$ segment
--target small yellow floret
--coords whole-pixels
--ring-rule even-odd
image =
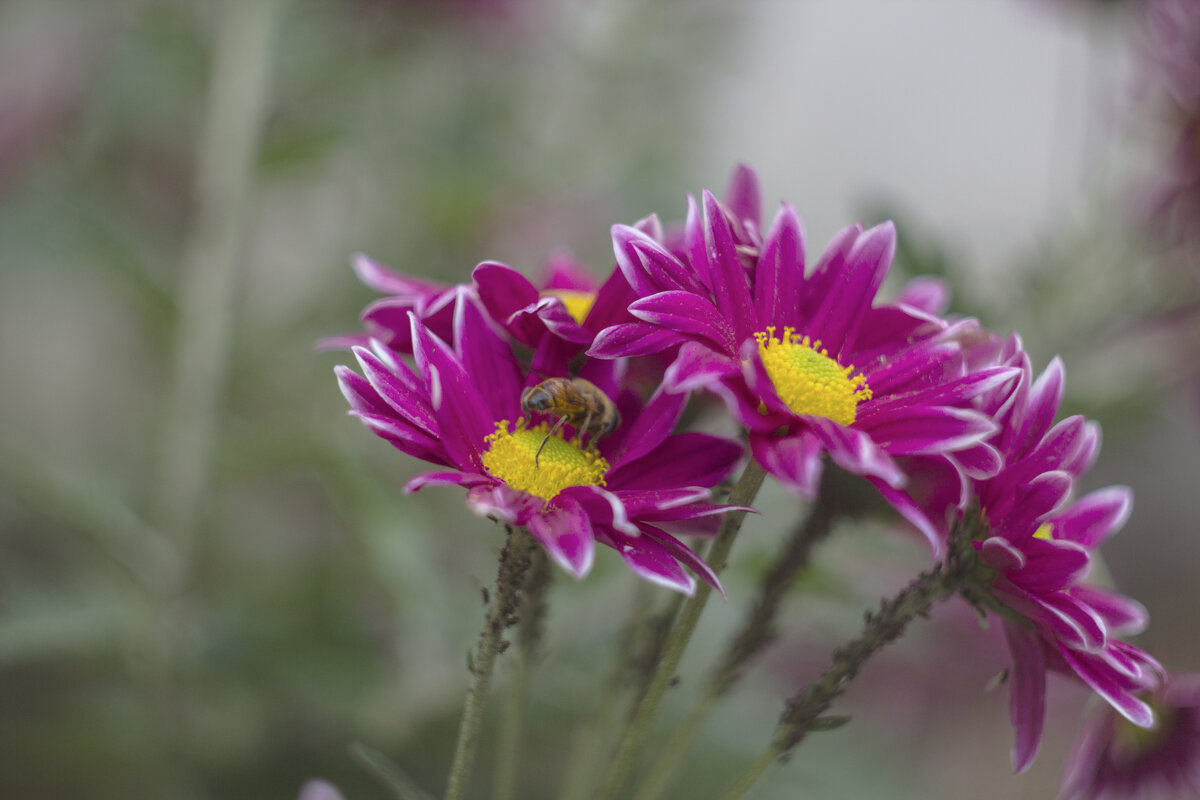
[[[842,366],[828,354],[819,341],[813,342],[806,336],[798,336],[791,327],[785,328],[782,339],[775,336],[774,326],[755,334],[761,359],[779,397],[794,413],[822,416],[846,426],[855,422],[858,403],[871,399],[872,394],[863,375],[855,375],[853,366]]]
[[[1048,541],[1053,540],[1053,529],[1050,523],[1042,523],[1033,534],[1034,538],[1040,539]]]
[[[526,428],[526,420],[518,419],[511,432],[509,420],[498,422],[494,433],[485,438],[487,449],[482,457],[483,463],[490,473],[513,488],[549,500],[568,487],[580,485],[604,485],[604,479],[610,465],[593,447],[583,448],[576,442],[563,439],[561,429],[547,440],[548,424],[542,423],[532,428]],[[535,463],[535,457],[544,440],[545,445]]]
[[[582,325],[596,300],[596,293],[578,290],[556,289],[543,291],[544,296],[556,297],[561,300],[570,315],[578,324]]]

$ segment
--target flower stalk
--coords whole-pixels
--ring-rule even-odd
[[[674,680],[677,668],[711,593],[711,585],[700,582],[694,595],[684,605],[667,641],[653,678],[626,728],[596,796],[597,800],[611,800],[621,796],[637,757],[649,734],[663,696]],[[747,511],[735,510],[724,515],[717,537],[704,558],[715,573],[720,574],[725,566],[730,552],[744,521]],[[765,470],[751,458],[731,491],[728,502],[736,506],[747,506],[754,501],[765,478]]]
[[[773,640],[775,635],[775,620],[783,600],[798,574],[802,573],[810,563],[814,546],[827,537],[839,512],[838,488],[827,478],[816,501],[803,521],[796,525],[761,582],[758,595],[740,630],[711,676],[695,705],[674,733],[636,795],[636,800],[656,800],[666,791],[689,749],[715,706],[740,678],[744,665]]]
[[[517,621],[520,593],[531,565],[531,552],[535,546],[528,533],[522,528],[508,527],[508,538],[500,556],[496,587],[492,595],[485,624],[469,666],[471,679],[461,719],[453,761],[448,779],[445,800],[460,800],[464,797],[478,747],[482,724],[484,707],[494,669],[496,657],[505,649],[507,643],[503,641],[503,632]]]
[[[181,306],[174,351],[174,377],[168,393],[153,518],[157,525],[175,537],[186,563],[202,505],[225,384],[232,318],[252,204],[254,164],[269,103],[269,88],[274,47],[285,5],[284,0],[229,1],[223,4],[218,20],[211,83],[197,155],[195,199],[196,214],[184,254],[179,294]]]
[[[530,565],[521,600],[517,633],[517,651],[514,672],[504,708],[496,751],[497,759],[494,781],[494,795],[497,800],[513,800],[516,796],[517,777],[525,707],[532,667],[538,656],[543,634],[546,609],[546,592],[551,582],[549,564],[544,549],[533,547],[530,553]]]
[[[952,535],[951,549],[946,561],[921,574],[893,598],[882,601],[877,612],[866,612],[864,628],[859,637],[835,650],[832,664],[813,682],[787,702],[769,746],[736,781],[724,800],[740,800],[771,766],[785,756],[811,732],[836,727],[845,722],[845,718],[824,716],[836,698],[842,694],[870,657],[903,635],[909,623],[918,617],[925,617],[934,604],[962,592],[969,601],[976,595],[971,586],[979,580],[977,560],[969,538],[962,534],[967,526],[960,525]]]

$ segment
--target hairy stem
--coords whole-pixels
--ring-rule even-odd
[[[812,731],[834,727],[844,720],[823,717],[835,699],[842,694],[869,658],[889,644],[901,637],[913,619],[926,616],[934,604],[961,592],[970,599],[972,595],[971,585],[977,578],[977,563],[969,539],[955,535],[950,554],[945,562],[920,575],[892,599],[882,601],[878,611],[866,613],[864,627],[860,636],[834,651],[832,664],[811,684],[787,701],[773,737],[767,749],[737,780],[725,796],[725,800],[739,800],[775,762],[787,754]]]
[[[531,564],[520,605],[517,639],[518,647],[514,673],[510,684],[500,727],[496,753],[497,759],[494,781],[494,795],[497,800],[513,800],[516,796],[517,779],[525,706],[533,663],[537,658],[543,634],[546,608],[545,595],[551,579],[549,563],[544,550],[535,547],[531,553]]]
[[[624,732],[597,794],[597,800],[614,800],[622,795],[635,761],[649,735],[662,698],[674,680],[676,671],[712,590],[708,583],[700,582],[695,593],[684,605],[667,641],[655,674]],[[712,569],[719,574],[723,570],[747,511],[731,511],[724,516],[717,536],[705,558]],[[765,471],[751,458],[731,492],[727,502],[734,505],[745,506],[753,502],[765,478]]]
[[[504,631],[516,622],[521,590],[531,563],[530,553],[535,544],[523,528],[509,528],[507,541],[501,554],[495,590],[491,598],[486,621],[470,664],[470,683],[462,714],[456,747],[445,794],[445,800],[460,800],[464,796],[471,773],[482,727],[484,707],[494,669],[496,657],[508,644],[502,640]]]
[[[739,632],[731,643],[722,660],[715,669],[695,705],[674,733],[636,795],[636,800],[656,800],[665,792],[691,746],[717,702],[739,680],[743,666],[775,637],[775,619],[783,600],[798,574],[810,564],[813,547],[827,536],[837,515],[836,491],[831,481],[826,481],[818,498],[804,521],[794,527],[784,547],[777,555],[759,586],[758,595]]]

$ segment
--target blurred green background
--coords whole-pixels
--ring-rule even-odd
[[[1193,568],[1199,561],[1196,267],[1144,233],[1129,200],[1162,153],[1154,87],[1141,74],[1136,13],[1006,0],[902,3],[483,0],[0,0],[0,753],[0,796],[19,798],[292,798],[309,777],[329,778],[352,800],[390,795],[347,749],[356,741],[382,753],[435,795],[442,787],[466,679],[465,655],[478,630],[501,531],[465,511],[458,492],[438,488],[407,499],[398,490],[420,467],[348,419],[330,369],[347,356],[313,351],[317,338],[355,330],[358,310],[373,297],[349,272],[349,254],[362,250],[406,272],[459,282],[489,257],[536,274],[551,251],[567,247],[601,274],[611,266],[608,226],[654,212],[681,219],[685,193],[721,187],[738,160],[760,170],[768,209],[785,197],[807,218],[812,254],[844,223],[895,217],[902,245],[896,274],[940,273],[956,287],[956,308],[999,330],[1020,329],[1041,367],[1056,351],[1068,362],[1068,413],[1087,411],[1105,424],[1106,447],[1087,487],[1127,483],[1138,493],[1134,518],[1106,551],[1119,587],[1148,604],[1155,624],[1142,641],[1174,669],[1200,669]],[[1060,684],[1042,757],[1027,776],[1009,777],[1006,692],[983,693],[1004,652],[968,618],[949,608],[879,660],[845,701],[856,723],[811,741],[755,797],[1048,797],[1078,722],[1083,695]],[[781,699],[816,671],[879,596],[895,590],[928,561],[916,540],[873,525],[831,540],[791,601],[784,639],[713,719],[674,797],[704,797],[727,782],[766,742]],[[604,551],[585,583],[555,576],[545,652],[535,674],[521,797],[554,797],[572,744],[586,747],[587,719],[608,702],[618,632],[631,608],[664,603]],[[754,580],[799,507],[769,487],[732,568],[729,604],[711,609],[662,729],[667,731],[750,597]],[[475,786],[484,798],[492,758],[485,738]]]

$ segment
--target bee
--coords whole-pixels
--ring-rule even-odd
[[[620,423],[620,416],[614,403],[602,390],[587,380],[580,378],[558,378],[548,379],[523,391],[521,397],[521,407],[523,412],[530,415],[534,412],[551,414],[558,418],[535,453],[535,466],[548,440],[564,423],[568,423],[576,429],[576,436],[581,444],[585,434],[589,436],[588,446],[594,446],[604,437],[617,428]]]

